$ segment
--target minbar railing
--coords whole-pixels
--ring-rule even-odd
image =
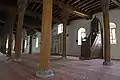
[[[91,34],[90,32],[90,34],[86,39],[86,41],[82,41],[81,50],[81,51],[80,59],[87,59],[98,58],[102,57],[102,53],[101,55],[102,51],[101,53],[102,49],[102,44],[101,39],[102,41],[101,37],[101,34],[99,33],[95,33],[95,34],[93,37]],[[91,38],[92,38],[92,39],[91,40]]]

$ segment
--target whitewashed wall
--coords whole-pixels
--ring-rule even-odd
[[[85,28],[88,35],[89,35],[90,31],[90,24],[91,20],[87,20],[84,19],[80,20],[76,20],[71,22],[70,25],[67,26],[67,34],[69,34],[69,35],[66,40],[67,42],[66,48],[67,47],[66,49],[68,50],[66,51],[68,55],[72,55],[79,56],[81,53],[81,46],[78,46],[78,42],[75,41],[78,40],[78,29],[81,28]],[[52,36],[57,35],[58,28],[57,30],[57,28],[58,24],[55,24],[53,30],[54,31],[56,31],[52,34],[54,35]],[[59,51],[60,54],[62,54],[62,44],[61,44],[60,44],[59,48],[60,48]],[[62,34],[58,35],[61,37],[60,41],[61,39],[61,42],[60,43],[62,43],[62,39]]]
[[[116,32],[117,40],[117,44],[115,44],[111,45],[111,55],[112,59],[120,59],[120,52],[119,54],[120,50],[120,18],[119,13],[120,15],[120,9],[113,9],[115,10],[110,10],[109,12],[110,20],[109,18],[110,22],[114,22],[117,26]],[[95,14],[100,21],[101,21],[102,25],[103,26],[104,26],[103,21],[102,13],[98,13],[96,14]]]
[[[41,33],[39,32],[37,32],[38,42],[38,47],[36,47],[36,38],[34,39],[33,37],[32,42],[32,53],[40,53],[40,45],[41,37]]]
[[[85,28],[86,30],[87,36],[88,36],[90,32],[90,28],[91,20],[88,20],[82,19],[80,20],[76,20],[72,21],[68,27],[67,28],[67,32],[69,35],[67,39],[67,54],[72,55],[70,54],[75,55],[80,55],[81,53],[81,46],[78,45],[78,42],[75,41],[78,40],[78,30],[81,28]]]
[[[26,46],[27,44],[25,51],[25,53],[29,53],[29,49],[30,43],[29,44],[30,40],[30,36],[27,36],[27,40],[26,38],[27,42]]]
[[[78,37],[77,33],[78,29],[83,27],[84,28],[86,29],[87,35],[88,36],[90,32],[90,28],[92,19],[90,20],[81,19],[79,20],[75,20],[70,23],[70,25],[68,25],[67,30],[67,34],[69,34],[69,36],[67,38],[67,54],[72,55],[70,54],[75,55],[80,55],[81,53],[81,46],[78,46],[77,42],[76,41]],[[120,9],[116,9],[109,11],[110,15],[110,21],[116,23],[117,27],[116,31],[117,35],[117,44],[111,45],[111,52],[112,56],[111,54],[112,59],[120,59],[120,48],[119,50],[120,46],[120,18],[119,13],[120,15]],[[103,23],[103,18],[102,13],[98,13],[93,16],[95,16],[99,19],[102,25],[103,26],[104,26]],[[35,40],[33,40],[33,48],[32,46],[33,52],[39,52],[40,50],[40,46],[39,48],[35,48]],[[57,25],[59,24],[55,24],[54,27],[55,32],[52,34],[55,35],[57,34]]]
[[[76,41],[77,37],[77,32],[79,28],[84,27],[86,29],[87,33],[88,36],[90,32],[90,28],[91,24],[90,26],[92,20],[93,19],[89,20],[76,20],[72,22],[71,23],[68,27],[68,30],[69,36],[67,40],[67,52],[68,54],[79,55],[81,53],[80,50],[80,46],[78,46]],[[111,55],[112,59],[120,59],[120,52],[119,54],[120,50],[119,47],[120,49],[120,18],[119,13],[120,15],[120,9],[113,9],[115,10],[111,10],[109,11],[110,17],[110,22],[112,22],[116,23],[117,27],[116,32],[117,40],[117,44],[115,44],[111,45]],[[100,21],[102,25],[103,26],[104,26],[103,22],[103,18],[102,13],[103,12],[95,14],[93,15],[96,16]]]

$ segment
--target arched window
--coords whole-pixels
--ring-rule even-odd
[[[36,39],[36,48],[38,48],[38,43],[39,45],[38,40],[38,36]]]
[[[25,40],[25,44],[24,47],[27,48],[27,40]]]
[[[63,24],[59,24],[58,27],[58,34],[62,33],[63,31]]]
[[[116,37],[116,24],[112,22],[110,22],[110,38],[111,44],[117,44]]]
[[[86,32],[85,28],[80,28],[78,31],[78,45],[82,45],[82,41],[86,41],[85,40],[84,38],[86,37]]]
[[[8,48],[8,39],[7,37],[6,48]]]

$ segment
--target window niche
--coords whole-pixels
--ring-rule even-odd
[[[112,22],[110,22],[110,40],[111,44],[117,44],[116,35],[116,24]]]
[[[86,41],[85,36],[86,38],[86,32],[85,28],[80,28],[78,31],[78,41],[77,39],[78,45],[82,45],[82,41]]]

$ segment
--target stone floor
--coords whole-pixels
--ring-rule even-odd
[[[120,61],[113,61],[114,65],[110,66],[103,66],[102,63],[104,61],[96,59],[92,60],[85,60],[87,61],[78,60],[77,58],[73,57],[68,57],[68,59],[60,59],[60,57],[51,57],[51,67],[55,72],[55,76],[47,79],[40,79],[43,80],[120,80]],[[6,62],[5,60],[5,56],[1,55],[0,56],[0,80],[30,80],[29,77],[30,77],[34,78],[33,74],[34,74],[36,70],[37,72],[39,60],[39,54],[34,54],[30,55],[26,54],[22,56],[23,61],[18,63],[10,61]],[[32,80],[34,80],[33,78]]]

